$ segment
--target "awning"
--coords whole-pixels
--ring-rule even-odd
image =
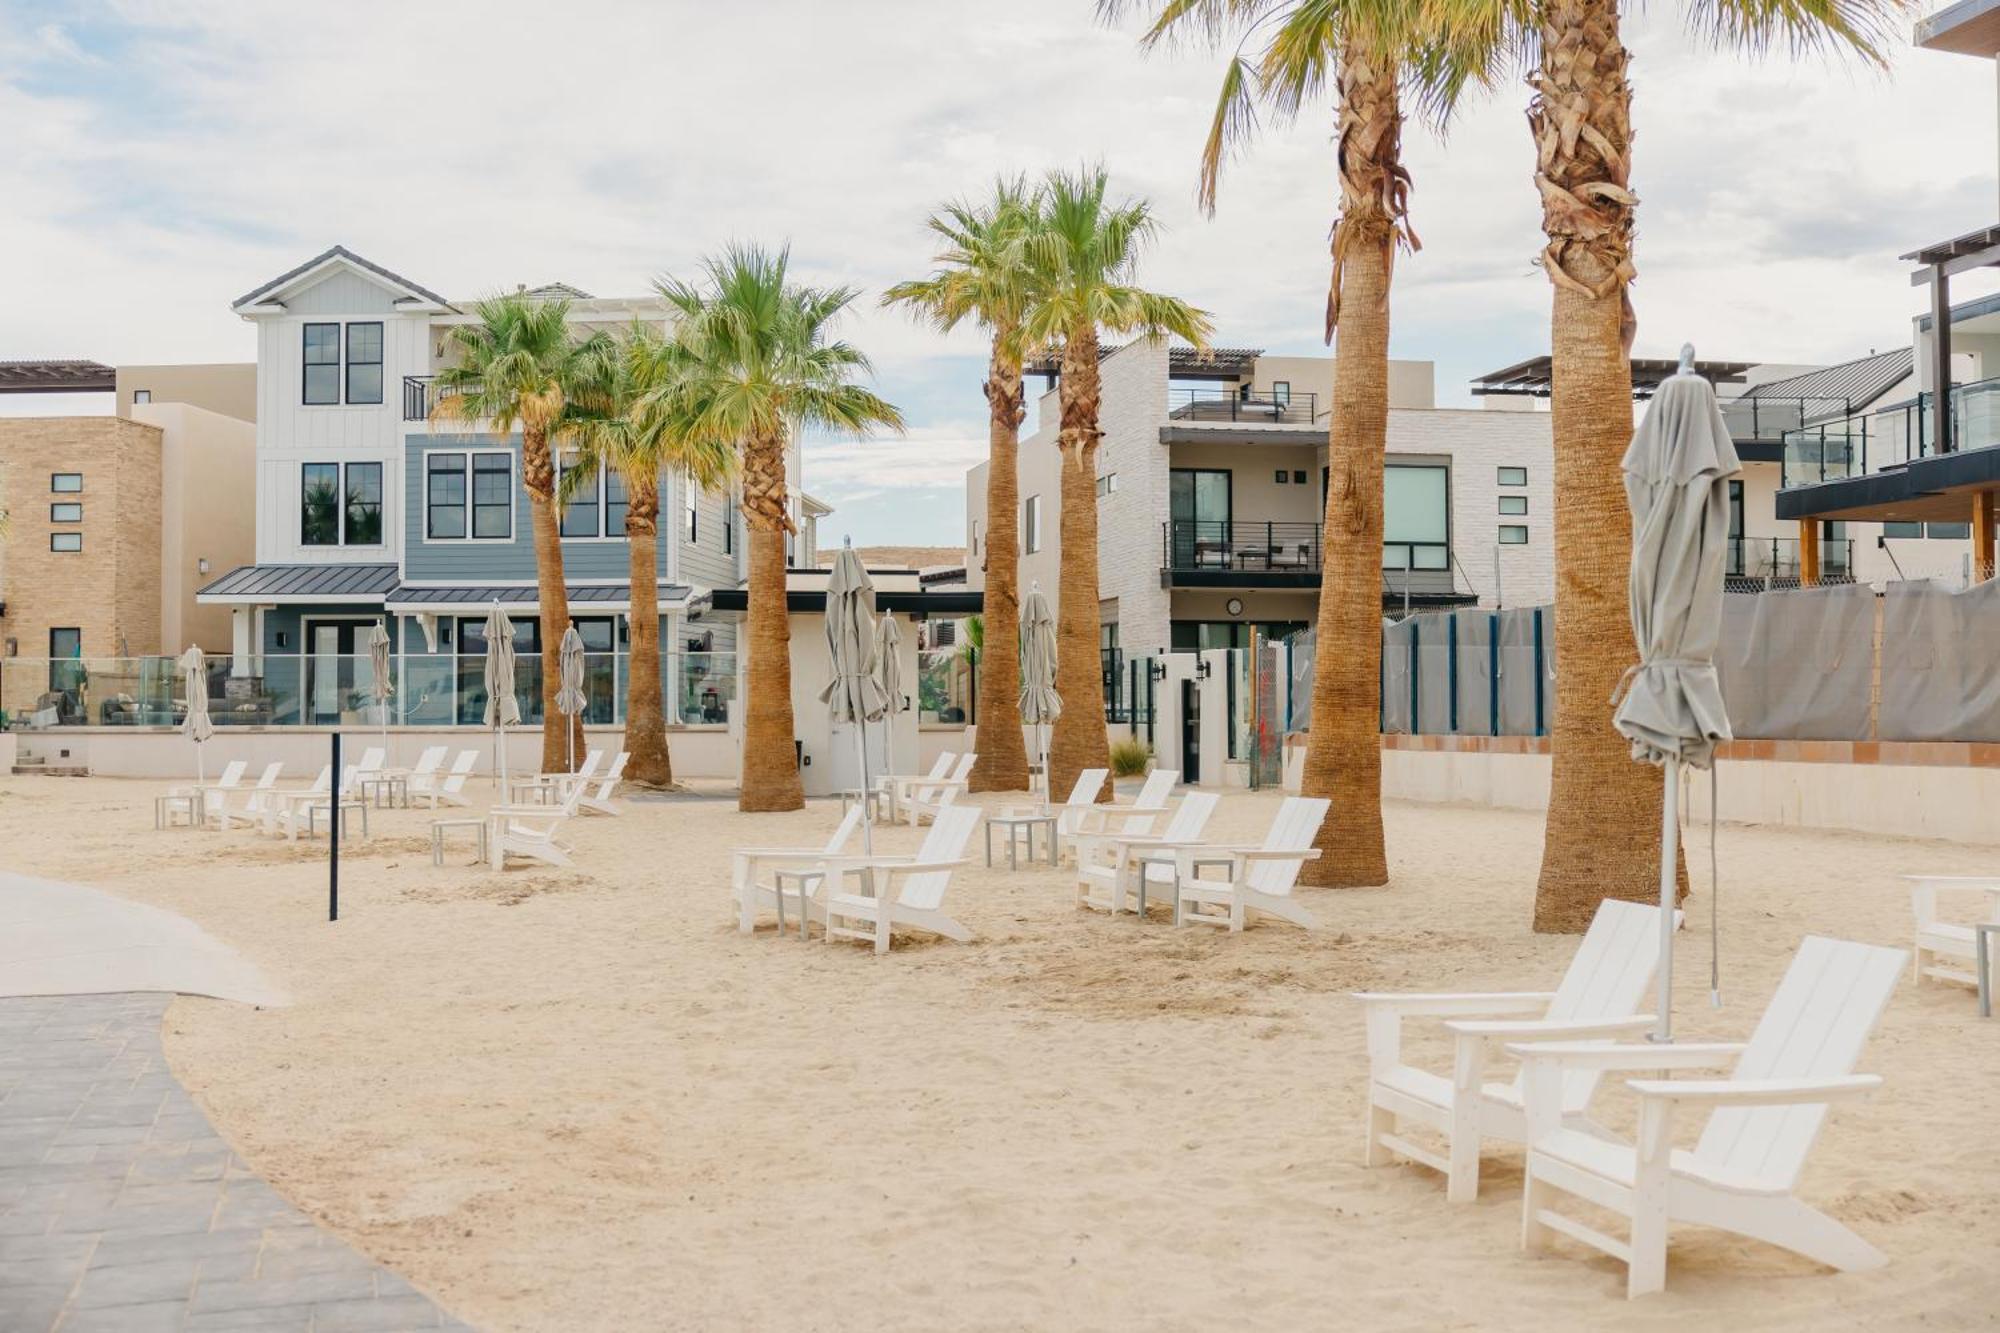
[[[402,584],[385,597],[385,610],[393,614],[489,612],[496,603],[505,610],[534,610],[538,605],[538,588],[533,584],[465,586],[429,586]],[[565,590],[570,607],[587,614],[623,612],[630,608],[630,593],[628,583],[572,585]],[[658,586],[658,601],[661,612],[692,612],[704,609],[708,597],[690,585],[662,582]]]
[[[967,590],[943,592],[923,591],[916,592],[884,590],[878,587],[873,595],[877,611],[905,615],[918,619],[932,617],[955,618],[982,613],[984,592]],[[710,595],[713,612],[731,618],[746,614],[748,607],[748,589],[715,589]],[[826,590],[795,588],[787,591],[787,610],[791,613],[825,613]]]
[[[280,564],[241,566],[198,590],[197,601],[203,604],[267,605],[340,603],[382,608],[386,613],[486,613],[497,603],[509,611],[532,610],[538,606],[538,589],[533,583],[462,586],[402,583],[395,564],[327,564],[310,565]],[[629,610],[629,585],[625,583],[572,584],[566,589],[569,603],[597,614]],[[708,594],[692,585],[662,581],[657,587],[660,610],[695,614],[706,608]]]
[[[398,566],[391,564],[324,563],[307,565],[293,564],[250,565],[236,568],[197,591],[198,604],[317,602],[352,602],[376,606],[398,582]]]

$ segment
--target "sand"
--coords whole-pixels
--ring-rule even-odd
[[[279,1010],[182,997],[170,1009],[165,1043],[174,1068],[232,1144],[289,1199],[474,1323],[491,1329],[1632,1328],[1796,1329],[1990,1326],[2000,1305],[2000,1021],[1980,1022],[1967,989],[1902,987],[1863,1058],[1887,1089],[1835,1112],[1799,1188],[1892,1256],[1872,1275],[1835,1275],[1775,1250],[1692,1228],[1676,1231],[1666,1295],[1626,1305],[1622,1269],[1567,1242],[1533,1261],[1517,1252],[1519,1155],[1491,1152],[1479,1202],[1447,1207],[1440,1178],[1421,1168],[1360,1166],[1362,1026],[1350,989],[1539,989],[1554,983],[1574,944],[1527,929],[1541,818],[1479,809],[1390,806],[1391,888],[1305,894],[1329,928],[1314,934],[1269,922],[1236,937],[1075,913],[1068,884],[1048,870],[963,872],[948,903],[980,936],[971,946],[914,938],[889,955],[736,931],[725,883],[731,845],[818,843],[838,820],[837,804],[783,816],[744,816],[713,793],[577,825],[578,870],[487,869],[429,864],[426,812],[381,813],[374,842],[348,849],[339,924],[325,922],[324,849],[232,834],[154,833],[145,782],[0,778],[0,860],[8,869],[83,882],[184,913],[257,964],[296,1002]],[[1907,945],[1911,914],[1897,872],[1992,870],[1979,848],[1730,826],[1722,830],[1725,1008],[1708,1008],[1705,938],[1687,939],[1677,985],[1682,1036],[1744,1036],[1805,932]],[[1261,834],[1275,797],[1228,796],[1212,827],[1239,840]],[[1633,1110],[1620,1085],[1598,1103],[1603,1122],[1629,1134]],[[1425,1030],[1415,1058],[1437,1060],[1446,1048]],[[902,829],[882,836],[891,851],[915,846]]]

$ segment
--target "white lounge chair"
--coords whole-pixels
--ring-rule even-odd
[[[1447,1200],[1463,1203],[1477,1198],[1481,1142],[1490,1139],[1522,1144],[1528,1133],[1521,1076],[1508,1083],[1485,1082],[1486,1064],[1505,1042],[1594,1039],[1641,1032],[1654,1023],[1654,1016],[1634,1012],[1643,1000],[1658,958],[1658,907],[1608,898],[1601,904],[1554,992],[1405,994],[1366,992],[1353,996],[1364,1005],[1369,1063],[1364,1164],[1373,1167],[1401,1156],[1447,1175]],[[1453,1072],[1448,1078],[1404,1063],[1401,1050],[1402,1022],[1411,1017],[1446,1018],[1455,1042]],[[1595,1092],[1600,1074],[1585,1069],[1564,1083],[1562,1109],[1566,1116],[1583,1117]],[[1442,1155],[1403,1136],[1402,1120],[1446,1136],[1449,1150]]]
[[[968,929],[941,910],[954,869],[970,863],[964,856],[968,841],[983,812],[975,805],[940,808],[930,831],[915,858],[879,857],[841,858],[824,862],[828,881],[821,890],[825,939],[872,940],[876,954],[889,952],[893,927],[900,925],[925,930],[965,943],[973,937]],[[858,880],[863,893],[842,892],[851,878]]]
[[[1987,921],[2000,922],[2000,877],[1938,876],[1911,875],[1902,877],[1910,883],[1915,926],[1915,964],[1912,977],[1919,985],[1925,976],[1937,980],[1977,986],[1975,933],[1971,925],[1941,917],[1938,906],[1939,893],[1966,894],[1983,891],[1987,898]]]
[[[970,771],[977,759],[976,752],[961,753],[953,769],[946,777],[933,781],[928,779],[917,785],[904,784],[895,801],[897,812],[913,826],[917,826],[926,818],[935,819],[940,812],[953,806],[956,798],[967,790]]]
[[[1111,830],[1115,821],[1117,831],[1137,836],[1151,832],[1155,816],[1164,812],[1168,807],[1172,791],[1180,776],[1179,771],[1156,769],[1149,773],[1141,790],[1130,805],[1098,804],[1081,813],[1071,836],[1103,833]]]
[[[1175,867],[1171,860],[1145,859],[1147,853],[1155,854],[1199,843],[1203,830],[1220,800],[1216,792],[1188,792],[1159,835],[1127,833],[1080,835],[1073,839],[1076,861],[1076,906],[1116,913],[1125,910],[1125,898],[1133,898],[1133,910],[1138,910],[1139,878],[1143,873],[1149,894],[1157,885],[1160,901],[1172,905]]]
[[[860,804],[850,805],[833,834],[822,848],[734,848],[732,862],[732,895],[737,905],[739,932],[752,934],[757,911],[768,904],[776,909],[780,935],[784,932],[787,901],[797,904],[800,938],[806,938],[807,905],[822,877],[817,867],[829,857],[842,852],[863,817]]]
[[[588,781],[596,772],[603,759],[603,750],[593,748],[588,750],[582,763],[572,772],[531,773],[512,779],[510,797],[542,802],[562,799],[571,783]]]
[[[1056,819],[1054,844],[1058,858],[1065,841],[1073,837],[1081,827],[1085,816],[1097,808],[1097,798],[1109,776],[1109,768],[1091,768],[1080,771],[1066,800],[1060,804],[1045,804],[1036,808],[1035,813],[1052,816]]]
[[[889,822],[897,822],[898,817],[896,812],[898,785],[905,781],[906,775],[883,774],[875,779],[875,790],[881,800],[886,803]],[[933,781],[942,779],[949,774],[957,757],[957,752],[943,751],[937,757],[930,771],[922,779]]]
[[[413,791],[419,786],[436,780],[448,753],[448,746],[438,745],[427,747],[421,751],[417,763],[405,775],[405,792]]]
[[[237,789],[244,798],[241,807],[233,805],[225,792],[212,802],[204,800],[204,812],[225,830],[237,822],[251,827],[263,819],[270,796],[283,769],[283,762],[275,761],[266,765],[255,785],[246,789]]]
[[[613,799],[629,757],[628,752],[620,751],[615,757],[611,766],[599,780],[575,783],[573,789],[578,794],[577,807],[582,813],[622,816],[623,807]]]
[[[295,842],[302,827],[310,838],[315,834],[320,814],[324,812],[330,825],[334,819],[341,819],[346,828],[346,815],[357,810],[361,813],[363,839],[370,837],[368,818],[368,802],[359,795],[359,783],[369,774],[360,765],[345,767],[338,787],[330,792],[324,788],[324,772],[321,782],[303,797],[288,800],[286,807],[287,836]],[[368,754],[377,756],[376,763],[380,763],[381,750],[369,750]]]
[[[1628,1298],[1658,1292],[1665,1286],[1668,1228],[1675,1221],[1707,1226],[1774,1244],[1839,1270],[1862,1271],[1885,1264],[1887,1257],[1840,1223],[1801,1201],[1792,1193],[1832,1101],[1865,1094],[1882,1084],[1879,1076],[1854,1074],[1855,1063],[1910,958],[1906,951],[1811,936],[1804,941],[1747,1044],[1640,1045],[1566,1044],[1517,1048],[1526,1068],[1530,1138],[1523,1203],[1522,1247],[1542,1249],[1555,1231],[1626,1262]],[[1639,1101],[1636,1147],[1563,1124],[1568,1082],[1608,1071],[1717,1067],[1735,1058],[1734,1070],[1726,1079],[1629,1079]],[[1629,1240],[1619,1241],[1552,1208],[1557,1193],[1570,1194],[1629,1219]],[[1709,1110],[1707,1124],[1691,1152],[1673,1148],[1674,1113],[1681,1107]]]
[[[1242,931],[1251,910],[1312,930],[1317,922],[1292,894],[1303,863],[1321,855],[1312,844],[1332,803],[1324,798],[1288,797],[1283,800],[1262,845],[1254,848],[1183,848],[1175,851],[1178,892],[1175,907],[1175,924],[1199,923],[1225,927],[1233,933]],[[1200,877],[1202,871],[1222,870],[1222,879]]]
[[[560,840],[558,835],[570,819],[575,817],[583,792],[582,786],[573,786],[563,800],[547,804],[494,806],[489,811],[488,854],[492,869],[503,870],[508,855],[537,860],[552,866],[566,867],[572,864],[570,845]]]
[[[173,788],[177,793],[199,793],[205,810],[212,800],[219,801],[225,799],[227,794],[238,790],[239,784],[247,770],[247,762],[242,760],[232,760],[225,767],[221,775],[214,782]]]
[[[479,759],[479,750],[465,749],[460,752],[448,772],[441,779],[434,774],[425,779],[413,779],[409,791],[412,803],[426,800],[433,811],[443,804],[463,807],[469,803],[464,793],[464,788]]]

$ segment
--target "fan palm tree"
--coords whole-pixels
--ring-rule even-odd
[[[1049,173],[1039,193],[1037,220],[1028,239],[1029,260],[1037,272],[1034,298],[1023,316],[1023,336],[1029,346],[1060,346],[1060,552],[1057,691],[1064,705],[1052,731],[1046,791],[1067,791],[1083,768],[1108,767],[1108,743],[1101,676],[1096,481],[1100,403],[1099,334],[1180,338],[1205,349],[1212,326],[1207,313],[1182,300],[1146,290],[1134,283],[1138,259],[1159,228],[1150,206],[1144,199],[1111,200],[1107,171],[1097,166]]]
[[[555,505],[556,471],[549,438],[563,414],[568,386],[578,373],[581,353],[568,325],[569,302],[507,294],[477,304],[478,322],[450,326],[446,336],[446,364],[435,374],[432,422],[465,425],[484,421],[494,433],[504,436],[519,428],[522,438],[522,478],[531,502],[531,526],[537,570],[540,640],[546,665],[569,622],[559,524]],[[581,718],[570,733],[553,701],[560,685],[556,671],[542,670],[543,772],[568,771],[572,754],[583,752]]]
[[[1311,727],[1301,790],[1333,801],[1316,843],[1322,855],[1303,869],[1303,882],[1326,886],[1380,885],[1388,878],[1380,800],[1379,706],[1384,464],[1388,415],[1389,302],[1395,249],[1421,247],[1406,214],[1410,179],[1401,159],[1401,84],[1414,78],[1437,99],[1436,62],[1411,58],[1419,7],[1397,0],[1257,0],[1164,0],[1141,41],[1148,49],[1183,34],[1216,43],[1235,36],[1264,43],[1254,58],[1240,45],[1228,64],[1200,163],[1199,200],[1212,213],[1224,155],[1253,132],[1260,101],[1286,119],[1331,86],[1335,96],[1338,211],[1332,231],[1332,276],[1327,297],[1325,336],[1335,347]],[[1129,0],[1099,0],[1099,14],[1115,19]]]
[[[994,648],[979,664],[979,696],[984,705],[978,757],[968,779],[971,791],[1020,790],[1028,785],[1027,761],[1020,718],[1018,434],[1025,415],[1022,363],[1031,350],[1024,342],[1023,319],[1032,297],[1036,270],[1028,263],[1026,239],[1035,222],[1035,201],[1023,178],[997,179],[990,199],[946,204],[926,224],[943,242],[930,277],[898,284],[885,292],[884,304],[900,304],[934,327],[947,332],[969,319],[990,334],[989,366],[983,389],[990,410],[984,605],[991,615]]]
[[[576,493],[594,487],[600,472],[621,479],[626,502],[624,529],[629,548],[630,636],[624,747],[628,753],[626,779],[644,787],[670,788],[673,781],[662,689],[660,614],[658,600],[660,477],[669,470],[681,475],[684,484],[712,491],[728,483],[737,457],[731,443],[699,435],[685,418],[686,401],[673,391],[688,369],[681,348],[653,326],[637,322],[620,339],[596,338],[582,360],[556,435],[566,451],[557,497],[566,504]]]
[[[804,805],[794,752],[784,538],[793,529],[784,469],[787,443],[795,429],[818,429],[864,438],[872,428],[903,429],[899,409],[855,381],[870,372],[870,362],[860,350],[831,336],[831,326],[859,294],[851,287],[818,288],[790,281],[788,247],[774,252],[746,244],[704,261],[699,282],[664,279],[655,284],[678,321],[671,336],[682,371],[641,400],[670,408],[695,439],[723,443],[739,450],[749,557],[747,711],[740,809],[747,811],[791,810]]]

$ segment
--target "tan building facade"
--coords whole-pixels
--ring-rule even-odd
[[[152,404],[173,403],[186,404],[241,421],[256,421],[257,391],[255,362],[122,366],[115,368],[116,415],[134,417],[134,408]]]

